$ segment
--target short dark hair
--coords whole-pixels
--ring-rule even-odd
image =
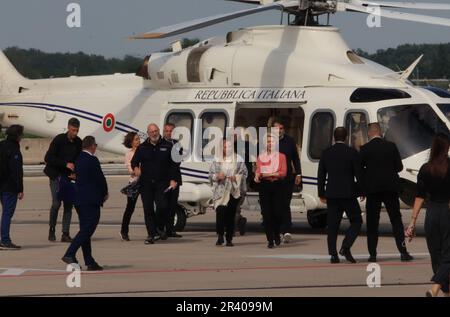
[[[169,122],[165,124],[164,127],[167,126],[172,126],[170,127],[175,128],[175,124]]]
[[[127,148],[130,149],[132,148],[132,144],[134,139],[137,134],[137,132],[128,132],[125,136],[122,144]]]
[[[347,129],[344,127],[337,127],[334,131],[334,140],[337,142],[344,142],[346,139],[348,135]]]
[[[73,117],[74,118],[69,119],[68,124],[68,126],[70,126],[78,128],[80,127],[80,121],[78,119]]]
[[[82,148],[85,149],[92,147],[93,145],[97,145],[94,137],[89,135],[90,136],[86,136],[82,141]]]
[[[10,125],[12,126],[8,127],[5,133],[7,136],[7,138],[13,140],[18,141],[21,136],[22,138],[24,131],[24,127],[21,125]]]
[[[274,127],[276,123],[283,125],[281,126],[286,127],[285,123],[284,122],[280,117],[276,117],[276,119],[275,117],[272,123],[272,127]]]

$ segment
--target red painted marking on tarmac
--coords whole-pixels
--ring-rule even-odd
[[[137,274],[160,273],[184,273],[207,272],[222,272],[245,271],[274,270],[290,270],[313,269],[326,269],[333,268],[337,269],[360,268],[366,268],[368,264],[366,263],[362,264],[322,264],[316,265],[294,266],[278,266],[256,267],[216,268],[202,268],[180,269],[175,268],[171,269],[157,269],[139,270],[117,271],[112,271],[88,272],[82,271],[82,275],[94,275],[98,276],[105,275],[128,275]],[[40,277],[67,276],[73,272],[62,272],[60,273],[36,273],[17,275],[0,275],[0,278],[17,278]],[[430,262],[411,263],[391,262],[384,263],[379,263],[381,267],[386,266],[397,267],[404,266],[430,266]]]

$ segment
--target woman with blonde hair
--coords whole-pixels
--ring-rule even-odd
[[[233,150],[233,143],[224,139],[222,142],[222,151],[215,159],[210,167],[209,176],[210,183],[213,187],[213,202],[216,213],[216,230],[218,237],[216,245],[221,246],[224,242],[224,233],[226,238],[226,246],[230,247],[234,246],[232,242],[234,231],[236,210],[241,197],[246,191],[246,179],[248,171],[245,165],[244,159],[236,155]]]
[[[268,243],[268,248],[274,248],[274,245],[280,245],[281,241],[280,235],[282,214],[285,201],[284,185],[283,181],[287,174],[287,169],[286,156],[278,151],[276,144],[278,138],[268,133],[266,140],[266,148],[264,152],[259,155],[256,163],[255,182],[259,184],[259,197],[266,236]]]

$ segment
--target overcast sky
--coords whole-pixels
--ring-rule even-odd
[[[15,46],[23,48],[35,48],[50,52],[76,52],[80,51],[104,55],[108,57],[121,57],[125,55],[144,56],[148,53],[160,50],[178,38],[176,37],[164,40],[149,40],[145,41],[127,40],[127,36],[152,30],[164,26],[182,22],[192,19],[244,9],[253,6],[220,0],[66,0],[1,0],[0,9],[0,48]],[[366,15],[354,13],[341,13],[332,17],[332,24],[341,28],[342,34],[352,49],[361,48],[369,52],[406,43],[450,43],[450,28],[383,19],[381,28],[370,29],[366,25]],[[242,18],[182,35],[177,37],[201,38],[202,39],[224,34],[228,31],[242,27],[265,24],[279,24],[280,13],[276,11]],[[66,24],[67,13],[65,8],[72,2],[80,3],[82,28],[68,28]],[[450,18],[450,12],[422,11],[426,14]],[[448,3],[448,0],[424,0],[420,2],[437,2]]]

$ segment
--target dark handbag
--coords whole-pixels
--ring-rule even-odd
[[[57,197],[59,201],[61,201],[70,203],[74,204],[75,202],[76,189],[75,188],[75,181],[73,181],[67,177],[63,176],[60,176],[58,182]]]
[[[127,196],[127,197],[135,199],[139,194],[140,185],[139,181],[135,181],[130,183],[129,184],[121,189],[121,193]]]

